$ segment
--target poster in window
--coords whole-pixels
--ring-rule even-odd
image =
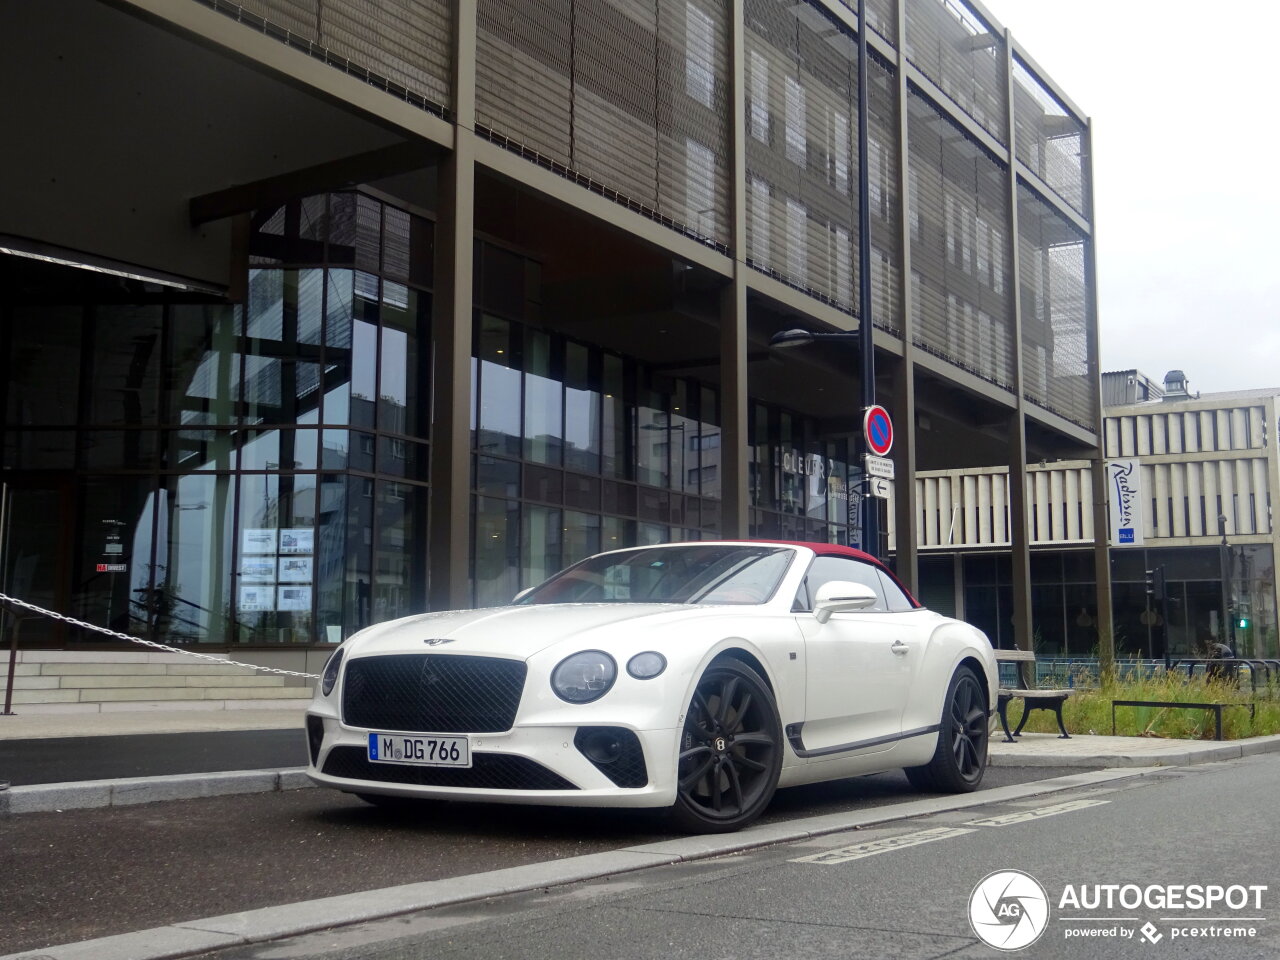
[[[283,555],[290,554],[312,554],[314,550],[314,531],[310,528],[287,528],[280,531],[279,553]]]
[[[248,555],[276,554],[277,550],[277,530],[273,528],[245,528],[242,533],[242,545],[241,554]]]
[[[276,558],[272,556],[242,556],[240,560],[240,578],[243,583],[273,583],[276,579]]]
[[[287,586],[281,585],[278,589],[277,610],[287,612],[310,611],[311,607],[312,589],[310,585],[294,586]]]
[[[295,556],[297,557],[283,556],[279,560],[277,580],[281,583],[309,583],[312,579],[313,562],[311,557]]]
[[[241,585],[239,589],[238,608],[241,612],[270,611],[274,609],[274,605],[276,589],[274,584],[266,585]]]

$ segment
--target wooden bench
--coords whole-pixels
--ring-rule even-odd
[[[1005,736],[1004,742],[1015,742],[1014,737],[1019,736],[1032,710],[1039,709],[1054,710],[1061,734],[1060,739],[1070,739],[1063,722],[1062,709],[1065,702],[1074,691],[1070,689],[1037,689],[1034,668],[1036,658],[1034,652],[1015,649],[995,649],[996,661],[1017,663],[1018,686],[1013,688],[1001,687],[998,691],[997,709]],[[1024,712],[1016,730],[1010,733],[1007,717],[1008,704],[1014,697],[1024,700]]]

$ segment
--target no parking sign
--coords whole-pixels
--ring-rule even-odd
[[[881,405],[872,405],[865,410],[863,427],[869,453],[882,457],[887,455],[893,446],[893,428],[889,412]]]

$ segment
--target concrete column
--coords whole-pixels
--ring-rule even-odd
[[[743,0],[733,0],[731,7],[730,43],[730,129],[732,161],[731,200],[733,270],[731,279],[721,292],[720,313],[721,430],[722,502],[721,512],[722,536],[727,538],[746,537],[749,533],[748,394],[747,347],[747,292],[744,274],[746,270],[745,144],[745,54]]]
[[[1092,200],[1092,124],[1090,120],[1085,132],[1086,140],[1082,161],[1086,166],[1090,191],[1088,208],[1090,232],[1086,245],[1085,267],[1088,344],[1088,375],[1092,378],[1096,408],[1094,424],[1097,435],[1097,448],[1091,463],[1091,471],[1094,508],[1094,556],[1097,604],[1096,615],[1100,669],[1104,677],[1113,670],[1115,657],[1113,599],[1108,541],[1110,528],[1107,495],[1105,420],[1102,402],[1097,290],[1095,213]],[[1168,645],[1168,626],[1166,622],[1164,641]]]
[[[470,436],[473,258],[475,191],[475,151],[474,132],[476,15],[474,3],[458,0],[454,5],[454,149],[439,169],[438,186],[439,198],[435,237],[435,286],[432,321],[433,407],[429,525],[429,605],[434,611],[471,605],[470,572],[471,553]]]
[[[906,30],[905,3],[898,3],[898,54],[896,62],[899,158],[897,181],[899,204],[900,242],[899,251],[901,267],[898,284],[902,359],[894,374],[893,391],[893,413],[895,420],[895,440],[893,454],[895,473],[895,568],[898,576],[913,594],[919,594],[918,554],[919,516],[915,479],[917,452],[917,426],[915,420],[915,373],[914,320],[911,301],[912,250],[910,242],[909,161],[907,63],[904,44],[901,40]]]
[[[1006,75],[1008,163],[1009,241],[1011,278],[1009,284],[1013,292],[1012,329],[1012,380],[1016,405],[1009,421],[1009,493],[1013,602],[1013,630],[1016,647],[1025,650],[1032,649],[1033,633],[1030,578],[1030,531],[1026,493],[1027,469],[1024,380],[1018,215],[1018,191],[1012,39],[1007,28],[1004,35],[1004,58]]]

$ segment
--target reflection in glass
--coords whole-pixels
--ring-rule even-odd
[[[484,497],[474,497],[474,519],[473,582],[476,606],[482,607],[508,604],[519,590],[520,555],[519,550],[519,504],[513,501]]]
[[[160,492],[155,569],[151,594],[142,600],[156,639],[166,643],[225,642],[229,634],[228,621],[231,607],[232,495],[232,477],[207,474],[195,474],[171,479]]]
[[[592,376],[589,367],[590,355],[587,347],[570,342],[566,346],[565,408],[565,467],[594,474],[600,471],[600,416],[601,394],[591,387]]]
[[[518,366],[519,358],[512,355],[509,324],[497,318],[486,315],[482,317],[478,345],[481,358],[479,432],[476,445],[479,452],[503,454],[517,457],[521,455],[521,384]]]
[[[537,463],[560,464],[562,455],[562,384],[555,378],[551,339],[546,333],[530,330],[526,333],[524,393],[524,458]]]
[[[537,585],[559,570],[562,565],[560,561],[562,540],[561,509],[525,504],[522,513],[521,568],[521,585],[526,586]]]

